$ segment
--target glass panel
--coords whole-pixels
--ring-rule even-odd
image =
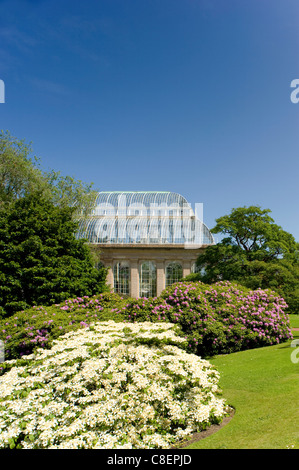
[[[114,292],[121,294],[130,295],[130,268],[128,264],[129,263],[119,262],[114,265],[113,273],[114,277]]]
[[[183,276],[183,271],[182,266],[180,263],[176,262],[172,262],[167,265],[166,270],[166,287],[172,284],[181,280]]]
[[[156,266],[155,262],[147,261],[143,262],[140,268],[140,286],[139,293],[140,297],[155,297],[157,290],[157,283]]]
[[[171,243],[182,244],[186,242],[193,244],[213,244],[214,240],[208,228],[200,221],[192,216],[193,210],[184,197],[176,193],[168,192],[125,192],[117,191],[115,192],[100,192],[97,197],[93,216],[80,220],[79,230],[76,234],[76,238],[85,238],[92,243],[151,243],[155,244],[164,243]]]

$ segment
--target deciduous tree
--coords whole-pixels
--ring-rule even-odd
[[[262,288],[269,288],[275,290],[284,297],[288,304],[290,313],[299,313],[299,245],[291,234],[285,231],[273,221],[270,209],[262,209],[258,206],[252,206],[232,209],[231,213],[216,219],[216,225],[210,232],[225,235],[220,243],[209,247],[198,257],[197,266],[199,272],[188,277],[189,280],[199,279],[206,283],[212,283],[222,280],[235,281],[245,286],[253,289]]]
[[[46,171],[41,169],[41,160],[32,154],[32,146],[24,141],[14,137],[7,131],[0,131],[0,208],[4,209],[16,200],[37,190],[42,192],[44,197],[46,197],[57,206],[61,207],[74,207],[73,216],[83,216],[91,212],[95,202],[96,192],[93,188],[93,183],[87,184],[70,176],[63,176],[57,171],[52,170]]]

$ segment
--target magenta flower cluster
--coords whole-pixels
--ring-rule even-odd
[[[103,310],[103,308],[100,304],[100,299],[95,297],[91,298],[87,296],[82,297],[84,298],[80,297],[65,300],[64,305],[56,304],[61,310],[71,311],[77,308],[83,309],[90,308],[94,308],[99,311]]]
[[[142,299],[127,306],[128,321],[148,320],[153,321],[171,321],[179,325],[188,343],[189,350],[203,356],[215,354],[228,353],[244,349],[277,344],[292,338],[288,315],[284,312],[287,307],[286,302],[273,291],[260,289],[253,291],[229,282],[220,282],[213,285],[207,285],[200,282],[181,282],[169,287],[163,292],[160,298],[152,299]]]
[[[124,300],[118,295],[111,293],[104,293],[91,297],[85,296],[68,299],[61,303],[49,307],[39,306],[34,306],[27,310],[20,312],[9,318],[0,320],[0,338],[5,344],[5,359],[18,358],[33,352],[36,347],[46,348],[51,346],[51,341],[56,338],[71,330],[84,327],[89,327],[94,321],[112,319],[117,316],[116,312],[120,306],[124,306]]]

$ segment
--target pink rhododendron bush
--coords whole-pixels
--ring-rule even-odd
[[[218,354],[226,354],[241,350],[273,345],[292,339],[292,335],[289,322],[289,316],[285,311],[287,307],[285,300],[271,290],[259,290],[252,291],[244,287],[226,281],[210,285],[205,284],[199,282],[179,282],[165,289],[160,297],[135,299],[123,297],[113,293],[100,294],[97,296],[68,299],[61,303],[49,307],[37,306],[0,320],[0,339],[4,343],[6,360],[15,359],[33,353],[36,347],[49,348],[54,340],[68,332],[87,327],[94,322],[111,320],[129,323],[148,321],[155,322],[170,322],[180,326],[182,336],[188,341],[187,350],[205,358]],[[6,362],[0,365],[0,375],[6,369]]]
[[[206,356],[233,352],[241,350],[273,345],[292,339],[289,317],[285,312],[287,305],[284,299],[269,289],[265,290],[259,289],[253,291],[227,281],[223,281],[212,285],[207,285],[200,282],[192,283],[180,283],[164,291],[163,296],[167,304],[173,306],[170,319],[178,323],[187,334],[190,349],[198,354]]]
[[[111,319],[115,321],[123,321],[123,315],[117,312],[122,310],[127,303],[122,297],[117,294],[111,293],[102,293],[96,296],[86,296],[67,299],[61,303],[50,306],[36,306],[16,313],[8,318],[4,318],[0,320],[0,340],[2,340],[5,346],[5,356],[6,360],[19,358],[25,355],[31,354],[37,347],[47,348],[51,347],[52,341],[70,331],[89,326],[92,323],[98,321],[107,321]],[[0,363],[0,375],[3,369]]]
[[[218,386],[219,374],[208,361],[184,350],[186,343],[184,338],[177,334],[178,326],[168,322],[144,322],[128,323],[108,321],[96,323],[67,333],[54,340],[51,349],[36,349],[35,353],[16,360],[5,361],[6,367],[0,378],[0,448],[76,448],[167,448],[183,438],[221,420],[229,410],[221,396]]]
[[[199,282],[179,282],[164,290],[159,298],[151,299],[140,299],[127,305],[125,311],[128,321],[170,321],[179,325],[188,343],[189,350],[203,357],[219,354],[230,353],[241,350],[272,345],[286,341],[292,338],[288,314],[284,313],[287,306],[285,300],[272,291],[259,289],[254,291],[227,281],[209,285]]]

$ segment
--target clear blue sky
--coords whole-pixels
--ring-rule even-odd
[[[15,136],[33,144],[34,154],[40,157],[44,169],[52,169],[94,185],[98,190],[150,190],[173,191],[184,195],[191,204],[204,203],[204,221],[210,228],[214,226],[216,218],[228,213],[234,207],[256,205],[271,209],[274,221],[299,239],[299,105],[291,102],[291,81],[299,77],[299,1],[295,0],[96,0],[83,1],[65,0],[30,1],[0,0],[0,77],[5,83],[5,103],[0,104],[0,128],[9,131]]]

